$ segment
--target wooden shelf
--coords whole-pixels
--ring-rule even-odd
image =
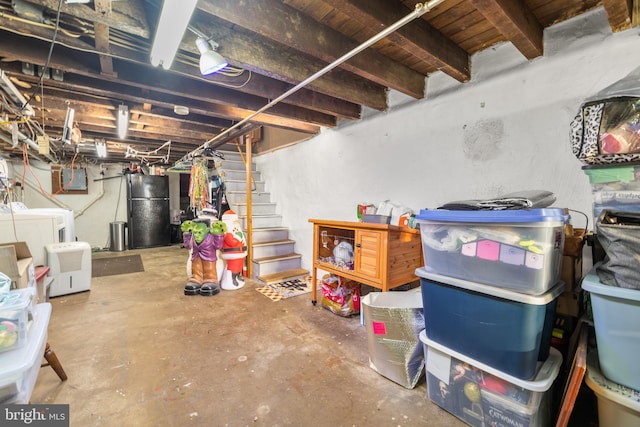
[[[318,269],[377,288],[384,291],[418,280],[414,271],[423,265],[421,238],[419,230],[385,224],[309,219],[314,225],[312,283],[316,283]],[[347,241],[353,248],[353,263],[348,265],[342,265],[332,262],[333,250],[338,243]],[[312,292],[312,304],[317,303],[315,287]],[[323,235],[328,236],[323,243]]]

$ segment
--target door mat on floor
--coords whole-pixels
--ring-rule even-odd
[[[137,255],[130,255],[113,257],[109,257],[92,259],[92,277],[99,277],[124,274],[139,272],[144,272],[144,267],[140,255],[136,254]]]
[[[312,276],[307,276],[305,277],[293,278],[281,282],[273,283],[269,285],[256,288],[256,290],[269,298],[273,301],[276,301],[309,293],[312,290],[311,285]]]

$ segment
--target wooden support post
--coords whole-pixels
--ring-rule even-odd
[[[246,192],[247,214],[247,275],[250,280],[253,274],[252,269],[252,260],[253,256],[252,243],[252,193],[251,185],[252,175],[252,147],[253,139],[251,135],[244,135],[242,138],[244,139],[246,154],[246,160],[245,164],[246,172]]]

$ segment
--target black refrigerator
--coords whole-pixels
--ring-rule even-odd
[[[157,176],[137,174],[128,174],[127,179],[127,187],[128,245],[129,249],[135,249],[170,245],[171,238],[170,221],[169,182],[167,176]]]

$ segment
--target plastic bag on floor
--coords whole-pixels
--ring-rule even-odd
[[[334,275],[326,274],[323,278],[321,287],[322,295],[321,305],[335,314],[345,317],[355,315],[360,313],[360,284],[356,282]]]

